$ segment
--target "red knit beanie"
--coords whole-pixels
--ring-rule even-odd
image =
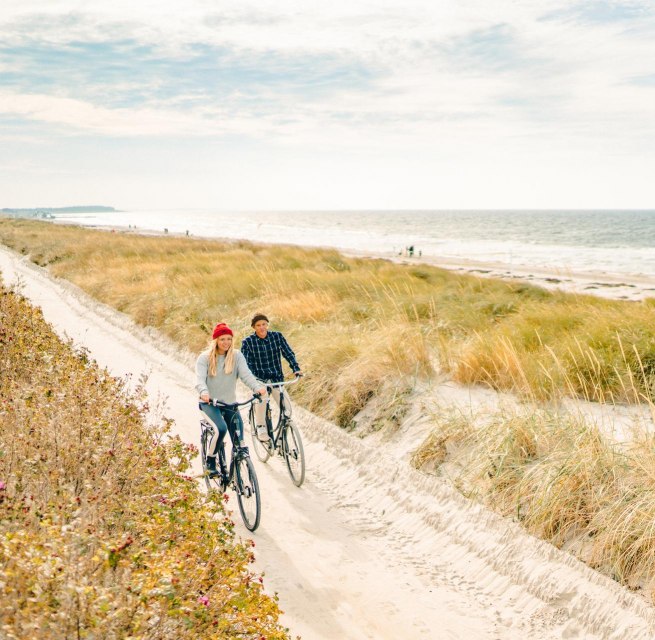
[[[232,330],[224,323],[218,323],[213,331],[212,338],[215,339],[223,335],[228,335],[233,336]]]

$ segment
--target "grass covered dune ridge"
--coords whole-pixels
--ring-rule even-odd
[[[227,321],[242,339],[250,331],[249,320],[254,312],[264,311],[273,319],[272,328],[284,331],[298,355],[303,368],[311,373],[294,394],[309,409],[346,427],[374,395],[390,399],[388,410],[379,423],[398,421],[403,412],[399,408],[417,378],[426,378],[441,370],[463,383],[482,383],[536,399],[556,398],[564,394],[602,402],[649,402],[655,390],[655,299],[627,302],[545,290],[535,286],[458,274],[426,265],[402,265],[383,260],[347,258],[333,250],[173,237],[139,236],[31,221],[0,218],[0,242],[50,269],[53,274],[68,279],[99,300],[128,314],[140,324],[161,330],[183,347],[195,351],[205,347],[210,329],[217,320]]]
[[[197,638],[288,638],[288,632],[278,624],[278,602],[265,594],[259,577],[248,569],[253,557],[250,543],[237,542],[220,497],[203,495],[196,480],[186,475],[196,450],[170,435],[167,420],[157,428],[145,425],[145,407],[125,392],[124,385],[99,368],[86,354],[59,340],[38,311],[15,292],[0,285],[0,636],[8,639],[97,638],[172,639]]]
[[[433,416],[435,428],[413,455],[412,462],[417,469],[447,478],[467,497],[480,501],[501,514],[515,518],[531,533],[575,555],[590,566],[632,589],[642,589],[651,602],[655,602],[655,435],[636,431],[628,442],[612,442],[602,435],[598,427],[574,416],[532,409],[523,413],[505,411],[482,418],[457,412],[442,412]]]

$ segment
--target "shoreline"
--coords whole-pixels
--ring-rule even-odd
[[[389,256],[385,258],[401,264],[419,265],[424,264],[462,273],[483,277],[514,281],[522,281],[551,290],[559,290],[569,293],[583,294],[617,300],[642,300],[650,297],[655,298],[655,276],[632,274],[620,274],[595,271],[576,271],[566,268],[558,268],[546,269],[524,265],[511,265],[506,263],[478,261],[469,259],[426,256],[417,259],[404,257]],[[351,253],[341,252],[354,257],[376,257],[371,255],[359,256]]]
[[[640,301],[649,298],[655,298],[655,275],[610,273],[601,271],[573,270],[567,267],[546,269],[538,266],[518,265],[501,262],[427,255],[409,257],[396,255],[392,252],[357,251],[331,246],[319,246],[290,243],[258,242],[247,238],[189,235],[178,232],[166,232],[148,228],[131,229],[120,226],[98,225],[76,225],[68,221],[59,223],[54,223],[111,232],[148,236],[185,238],[201,240],[214,240],[224,242],[250,242],[256,244],[273,245],[277,244],[295,246],[307,249],[319,249],[334,250],[349,258],[387,260],[399,264],[415,266],[426,265],[483,278],[493,278],[515,282],[521,281],[553,291],[594,296],[613,300]]]

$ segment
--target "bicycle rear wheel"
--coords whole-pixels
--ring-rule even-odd
[[[252,441],[253,443],[253,448],[259,460],[265,464],[271,455],[271,444],[263,442],[258,438],[256,426],[255,422],[254,407],[251,406],[249,413],[249,423]]]
[[[259,487],[253,463],[248,456],[239,456],[235,462],[235,479],[237,499],[242,518],[247,529],[254,532],[260,524],[261,506]]]
[[[286,421],[282,435],[282,451],[292,482],[299,488],[304,481],[305,475],[305,461],[304,450],[299,430],[289,421]]]

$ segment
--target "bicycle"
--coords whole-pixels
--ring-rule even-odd
[[[291,479],[295,486],[299,487],[303,484],[305,476],[305,459],[303,445],[299,429],[293,423],[285,411],[285,395],[280,392],[279,409],[279,414],[276,426],[274,428],[270,400],[270,393],[274,387],[283,387],[298,382],[300,375],[292,380],[276,383],[266,383],[269,396],[266,403],[265,422],[269,437],[267,442],[260,441],[257,435],[254,406],[251,405],[249,412],[249,421],[254,450],[259,460],[264,463],[277,452],[285,461]]]
[[[255,531],[259,525],[261,514],[261,502],[258,482],[255,470],[247,448],[240,440],[234,424],[234,419],[230,419],[227,425],[232,445],[229,471],[226,464],[225,445],[224,440],[218,447],[217,455],[219,466],[219,472],[217,476],[211,477],[206,464],[207,446],[214,434],[216,428],[206,417],[200,419],[201,431],[201,446],[202,466],[208,491],[217,490],[223,493],[229,485],[236,493],[239,508],[244,524],[249,531]],[[215,400],[209,400],[215,406],[226,407],[236,412],[239,407],[253,404],[255,400],[261,401],[259,395],[255,395],[245,402],[228,404]]]

